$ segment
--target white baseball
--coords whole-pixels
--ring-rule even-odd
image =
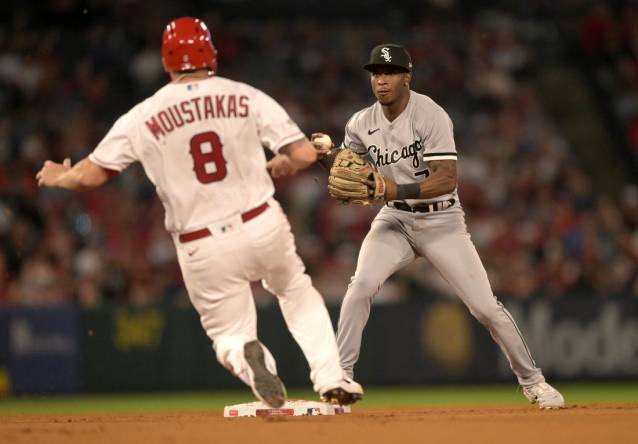
[[[326,150],[330,150],[332,146],[332,142],[331,138],[327,135],[324,134],[314,139],[313,142],[315,142],[321,145]]]

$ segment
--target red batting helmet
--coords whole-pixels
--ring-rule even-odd
[[[162,55],[165,71],[188,71],[207,68],[213,72],[217,71],[217,51],[213,45],[210,33],[204,22],[196,18],[188,17],[181,17],[170,22],[166,27],[163,33],[162,44]]]

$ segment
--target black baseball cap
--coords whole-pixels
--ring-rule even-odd
[[[412,63],[410,55],[402,45],[388,43],[379,45],[373,48],[371,52],[369,62],[362,67],[370,72],[375,66],[393,66],[401,68],[407,72],[412,72]]]

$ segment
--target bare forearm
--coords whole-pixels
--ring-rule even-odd
[[[71,169],[60,175],[56,186],[75,191],[85,191],[100,186],[108,180],[108,174],[100,167],[92,163],[89,159],[85,158],[73,166]]]
[[[106,170],[90,161],[87,157],[72,167],[68,158],[62,164],[51,161],[46,161],[41,169],[36,176],[39,186],[52,187],[57,187],[77,191],[82,191],[91,189],[100,186],[108,180],[109,174]]]
[[[419,198],[424,199],[428,199],[447,194],[452,192],[456,186],[456,179],[450,177],[446,174],[442,172],[435,172],[427,179],[419,184]]]
[[[282,153],[288,156],[292,164],[296,170],[301,170],[306,168],[313,164],[317,159],[317,155],[312,145],[308,140],[304,138],[288,145],[281,150]]]
[[[56,187],[67,189],[73,191],[83,191],[90,190],[96,187],[83,183],[81,178],[75,173],[69,172],[62,176],[57,183]]]
[[[90,188],[83,184],[81,174],[77,172],[74,168],[60,175],[53,185],[53,186],[61,188],[68,189],[74,191],[83,191]]]
[[[450,193],[455,189],[457,184],[456,167],[456,161],[445,160],[443,161],[434,161],[430,163],[431,175],[424,181],[417,184],[398,185],[393,182],[386,179],[386,200],[405,199],[429,199]]]
[[[279,150],[279,153],[267,162],[266,167],[274,178],[295,174],[299,171],[306,168],[316,161],[317,155],[311,143],[304,137],[304,138],[286,145]]]

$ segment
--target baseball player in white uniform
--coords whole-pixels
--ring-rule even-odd
[[[276,362],[270,352],[257,338],[256,310],[249,282],[260,280],[265,288],[276,295],[288,327],[307,359],[314,388],[325,402],[350,404],[362,398],[363,391],[360,385],[346,377],[340,365],[335,337],[323,299],[313,286],[297,253],[288,220],[273,196],[274,188],[268,169],[274,177],[293,173],[312,164],[317,159],[313,146],[277,102],[254,87],[214,75],[217,68],[217,54],[206,25],[198,19],[184,16],[169,23],[163,34],[162,48],[163,64],[171,79],[170,83],[120,117],[92,153],[72,167],[68,158],[61,164],[47,160],[37,175],[38,185],[78,190],[90,189],[99,186],[134,162],[140,161],[165,208],[165,226],[173,237],[186,288],[222,365],[252,388],[257,398],[273,407],[280,407],[286,400],[285,387],[277,376]],[[276,155],[267,163],[263,145]]]
[[[542,408],[561,408],[565,400],[556,389],[546,383],[541,370],[537,368],[528,348],[513,318],[492,292],[486,272],[468,233],[457,191],[456,163],[457,153],[453,136],[453,125],[447,113],[429,97],[410,90],[412,63],[409,54],[401,45],[385,44],[374,48],[364,68],[370,72],[371,86],[377,102],[354,114],[347,123],[342,148],[347,147],[372,163],[381,174],[385,183],[384,205],[374,220],[360,250],[356,270],[347,290],[341,309],[337,337],[342,365],[349,377],[353,377],[353,368],[359,357],[363,329],[367,322],[374,296],[388,277],[420,256],[426,257],[448,282],[472,313],[488,330],[507,358],[527,398]],[[326,148],[319,139],[324,134],[318,133],[312,136],[319,154],[325,154]],[[334,149],[320,162],[334,162]]]

